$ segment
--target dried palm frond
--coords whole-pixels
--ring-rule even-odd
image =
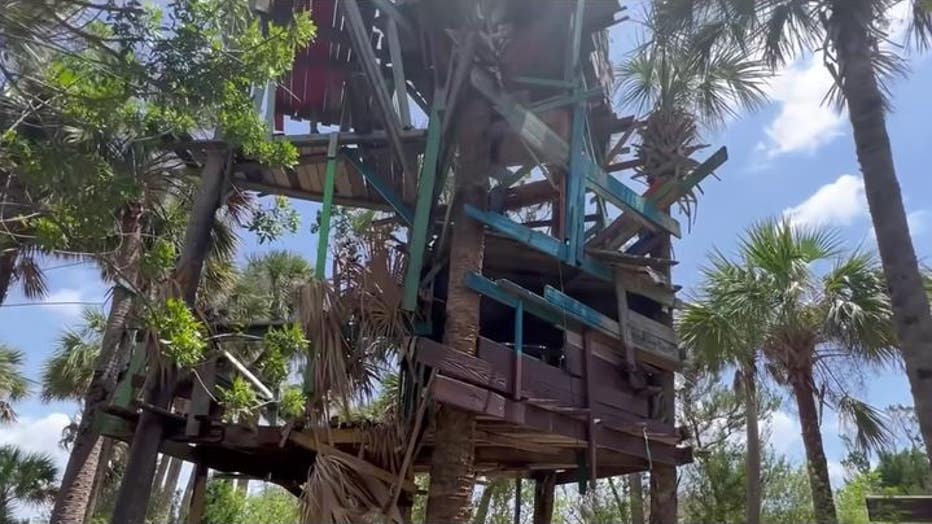
[[[310,400],[311,404],[325,403],[327,399],[333,397],[347,406],[354,393],[356,380],[348,372],[348,357],[351,349],[343,330],[348,316],[336,291],[327,281],[313,280],[300,289],[298,295],[298,317],[306,333],[309,343],[308,367],[314,395]]]
[[[390,495],[390,486],[380,480],[360,472],[358,467],[350,460],[356,458],[319,453],[316,457],[304,488],[301,504],[303,522],[310,524],[356,524],[362,522],[384,522],[386,518],[392,522],[401,523],[401,515],[396,506],[390,507],[387,515],[383,515],[382,508],[388,503]]]

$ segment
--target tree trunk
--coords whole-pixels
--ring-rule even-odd
[[[468,218],[464,210],[465,203],[484,209],[491,153],[487,132],[491,121],[490,107],[484,99],[475,95],[463,109],[458,122],[459,157],[455,177],[456,198],[451,238],[449,278],[444,343],[454,350],[474,355],[479,331],[480,295],[464,286],[465,275],[473,271],[481,272],[484,249],[484,230],[481,224]],[[426,512],[426,523],[466,523],[469,519],[473,482],[474,436],[474,418],[472,414],[449,406],[441,406],[436,421],[435,445],[431,461],[430,482]]]
[[[169,291],[171,296],[181,297],[189,308],[194,308],[197,288],[210,241],[211,233],[216,220],[216,211],[220,207],[225,176],[226,152],[210,152],[204,167],[199,188],[192,207],[180,256],[173,276],[174,288]],[[136,427],[128,454],[127,464],[111,520],[111,524],[143,524],[151,495],[155,464],[164,433],[161,417],[151,410],[142,410]],[[147,351],[149,363],[143,398],[145,402],[159,408],[168,409],[173,400],[175,381],[179,372],[172,363],[164,362],[159,365],[155,357],[158,350],[155,338],[150,334],[147,338]]]
[[[485,524],[487,518],[490,505],[493,495],[497,492],[502,490],[505,486],[502,479],[489,479],[481,495],[472,519],[472,524]]]
[[[856,9],[836,9],[830,22],[840,22],[840,29],[834,41],[843,82],[842,91],[846,99],[859,162],[864,179],[865,191],[874,228],[883,269],[891,295],[894,323],[911,388],[918,420],[928,456],[932,461],[932,316],[909,230],[900,188],[896,175],[890,141],[886,128],[883,99],[872,64],[872,40],[853,18],[859,15]]]
[[[18,253],[16,249],[11,248],[0,252],[0,306],[4,303],[13,279],[17,255]]]
[[[802,437],[807,459],[807,468],[812,496],[815,520],[819,524],[836,524],[837,520],[830,481],[827,461],[824,451],[814,390],[812,372],[811,368],[807,370],[798,370],[789,377],[796,401],[800,421]]]
[[[629,515],[628,506],[625,502],[615,483],[615,477],[607,477],[608,485],[614,500],[618,517],[620,523],[629,523]]]
[[[97,467],[94,478],[94,484],[89,497],[85,514],[84,523],[90,523],[96,510],[98,500],[105,484],[110,462],[113,456],[113,452],[115,443],[113,439],[102,437],[100,440],[102,441],[101,448],[97,461]]]
[[[746,434],[747,447],[746,460],[747,479],[746,490],[746,524],[759,524],[761,509],[761,449],[759,429],[759,416],[757,396],[756,369],[754,363],[742,366],[742,384],[745,398]]]
[[[545,472],[536,476],[535,480],[534,503],[533,524],[551,524],[553,518],[556,472]]]
[[[125,328],[133,307],[134,295],[123,283],[133,286],[138,285],[138,268],[142,245],[141,235],[143,207],[138,201],[126,205],[121,213],[120,228],[121,241],[113,261],[118,279],[112,290],[111,303],[98,357],[88,391],[85,396],[79,426],[50,518],[51,524],[82,524],[86,516],[100,457],[100,436],[94,424],[116,386],[122,356],[120,350],[125,334]]]
[[[641,473],[632,473],[627,476],[630,488],[631,524],[645,524],[642,475]]]

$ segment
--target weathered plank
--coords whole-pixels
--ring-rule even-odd
[[[434,399],[481,415],[503,419],[535,429],[541,432],[565,436],[584,442],[587,437],[587,424],[585,420],[541,408],[530,404],[517,402],[478,387],[446,377],[438,377],[432,386],[431,391]],[[642,437],[626,434],[610,428],[603,424],[595,427],[596,437],[599,447],[642,458],[650,457],[654,463],[674,465],[682,463],[682,456],[672,445],[651,440],[649,451]]]
[[[873,522],[932,522],[932,496],[866,496],[866,502],[869,519]]]
[[[670,206],[686,194],[728,159],[727,150],[723,146],[682,180],[672,180],[663,185],[656,185],[648,189],[642,196],[658,208],[663,209]],[[618,249],[637,234],[641,227],[639,221],[630,213],[624,213],[587,242],[587,247],[604,247],[610,249]]]
[[[418,337],[416,361],[434,368],[446,375],[477,385],[489,388],[501,393],[506,393],[510,391],[509,379],[500,370],[493,368],[489,362],[449,348],[439,343],[424,337]]]

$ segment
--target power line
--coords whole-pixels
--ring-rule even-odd
[[[78,305],[88,305],[101,306],[106,302],[73,301],[63,301],[61,302],[34,302],[22,303],[0,304],[0,308],[5,307],[17,307],[40,306],[55,306]]]

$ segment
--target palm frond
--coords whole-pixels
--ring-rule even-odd
[[[872,361],[891,362],[898,358],[897,341],[892,320],[892,308],[880,266],[875,257],[868,252],[856,252],[837,262],[832,270],[823,277],[825,333],[831,341],[848,349],[852,355]]]
[[[0,402],[4,403],[4,408],[0,414],[0,423],[15,421],[15,413],[10,403],[19,401],[27,397],[30,389],[30,382],[24,375],[24,353],[0,345]]]
[[[844,395],[836,401],[836,409],[843,424],[849,426],[854,432],[854,442],[858,448],[864,451],[877,451],[885,449],[891,443],[891,436],[887,429],[888,420],[882,411],[876,409],[866,403],[848,395]]]
[[[35,258],[29,254],[21,250],[14,270],[17,280],[21,282],[24,295],[28,298],[33,300],[42,298],[48,294],[48,288],[46,278],[44,272]]]

